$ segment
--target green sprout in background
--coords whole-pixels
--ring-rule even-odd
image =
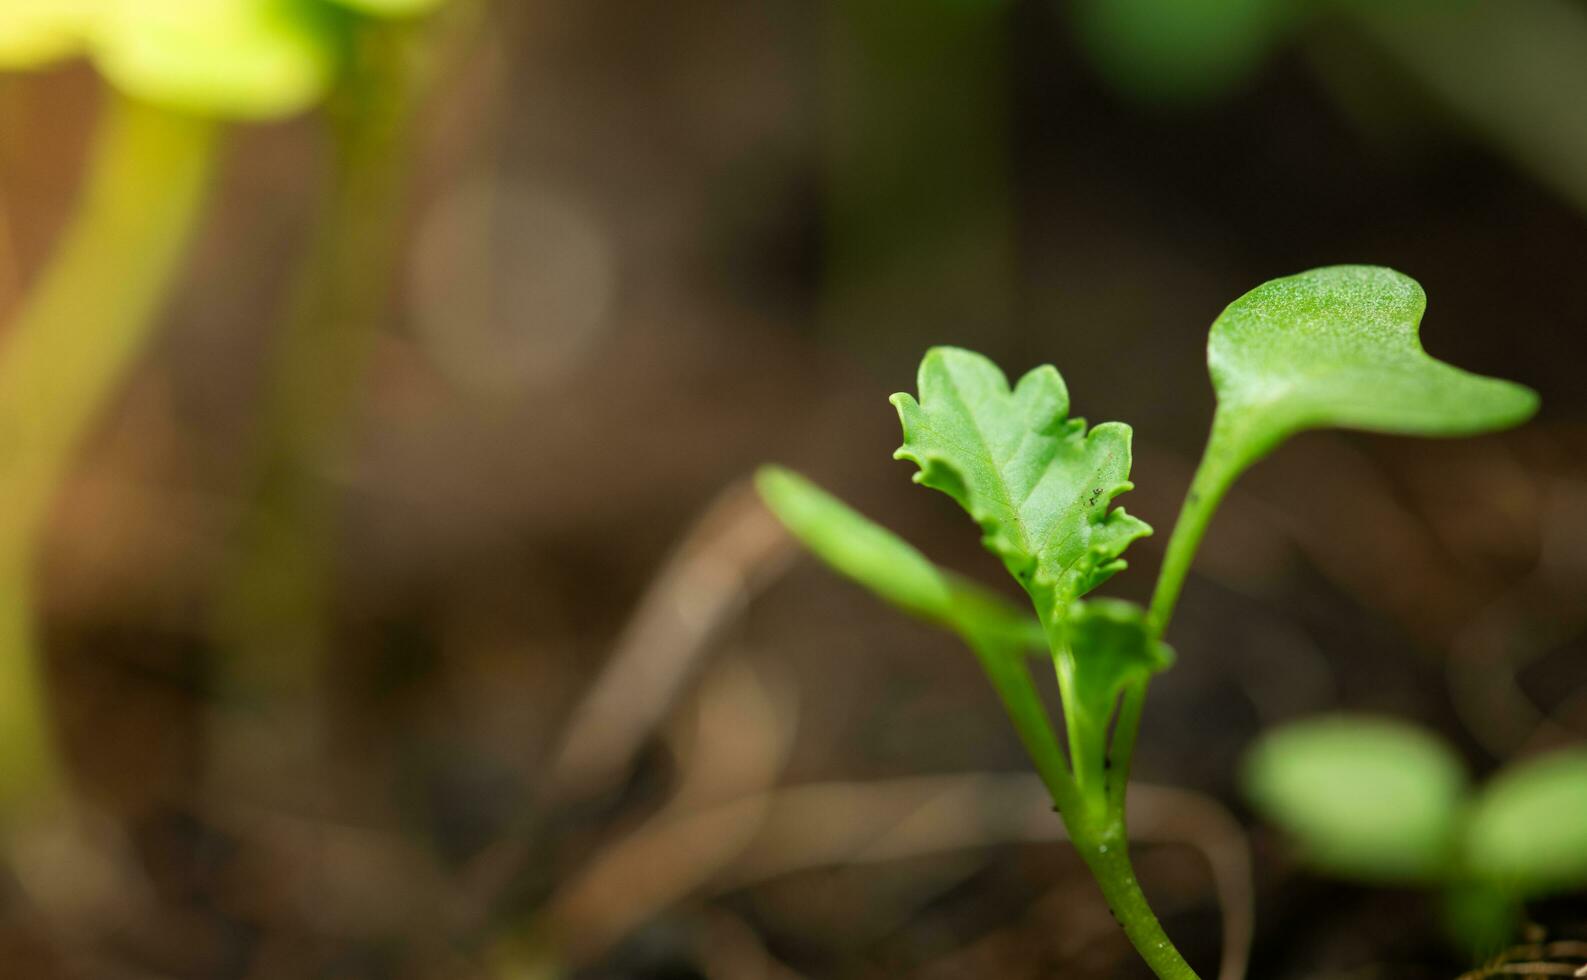
[[[984,545],[999,557],[1033,603],[1035,620],[948,571],[797,475],[776,467],[763,468],[757,483],[767,504],[799,539],[832,567],[905,611],[957,633],[976,653],[1115,916],[1144,960],[1163,980],[1188,980],[1197,976],[1161,928],[1136,880],[1129,856],[1125,821],[1126,787],[1147,686],[1174,658],[1162,642],[1197,547],[1223,495],[1243,471],[1301,430],[1330,427],[1427,436],[1466,435],[1518,425],[1536,412],[1537,397],[1525,387],[1460,371],[1425,354],[1417,336],[1426,299],[1416,282],[1390,269],[1342,265],[1267,282],[1227,307],[1211,329],[1208,360],[1218,404],[1206,450],[1170,540],[1150,606],[1084,596],[1126,566],[1121,555],[1150,528],[1111,503],[1130,488],[1131,431],[1127,425],[1070,419],[1067,387],[1053,367],[1036,368],[1011,387],[1001,370],[980,355],[951,347],[930,350],[919,368],[919,397],[894,395],[905,435],[897,456],[919,465],[916,481],[949,494],[977,521]],[[1068,754],[1055,735],[1025,658],[1031,651],[1045,652],[1056,672]]]
[[[1331,715],[1292,723],[1264,734],[1247,757],[1244,774],[1245,789],[1259,811],[1293,840],[1303,858],[1316,869],[1348,880],[1442,890],[1450,936],[1476,957],[1493,955],[1513,937],[1523,901],[1587,885],[1587,749],[1562,749],[1508,765],[1475,791],[1455,750],[1432,734],[1402,722],[1369,716]]]
[[[64,802],[68,793],[44,708],[33,584],[39,541],[75,453],[145,346],[201,216],[216,164],[222,123],[279,119],[313,107],[336,87],[364,15],[415,14],[436,0],[141,0],[111,4],[81,0],[0,0],[0,69],[36,69],[77,55],[90,59],[110,86],[78,208],[0,345],[0,489],[7,520],[0,527],[0,829],[10,829]]]

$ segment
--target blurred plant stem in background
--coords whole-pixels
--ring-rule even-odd
[[[47,808],[61,801],[67,792],[45,705],[34,580],[39,547],[60,489],[78,450],[150,336],[163,298],[183,256],[209,187],[217,143],[214,123],[111,95],[106,103],[80,203],[50,262],[0,341],[0,824],[19,817],[23,805]]]
[[[822,85],[826,202],[821,327],[845,346],[877,356],[902,343],[913,351],[921,337],[971,343],[994,350],[1010,340],[1017,278],[1010,156],[1009,4],[1001,0],[828,0]]]
[[[411,129],[429,51],[422,22],[366,21],[354,33],[346,75],[326,107],[335,153],[332,183],[267,370],[266,393],[246,480],[245,499],[232,566],[217,601],[219,715],[211,729],[211,780],[244,789],[259,776],[259,766],[285,765],[284,775],[316,753],[322,721],[320,705],[333,569],[336,500],[325,484],[324,465],[344,443],[369,354],[388,306],[399,249],[410,166]],[[282,787],[273,782],[258,789],[275,794]]]
[[[1587,112],[1583,112],[1583,93],[1587,91],[1587,8],[1563,0],[1512,0],[1503,4],[1357,4],[1345,8],[1352,21],[1452,115],[1498,151],[1581,209],[1587,212]]]

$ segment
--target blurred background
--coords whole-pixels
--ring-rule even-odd
[[[1516,432],[1454,443],[1308,434],[1256,468],[1214,522],[1171,635],[1180,663],[1154,686],[1134,775],[1193,793],[1140,798],[1160,846],[1141,847],[1140,874],[1169,931],[1205,976],[1217,973],[1221,904],[1209,868],[1248,838],[1255,855],[1254,977],[1453,978],[1464,969],[1426,895],[1332,882],[1306,872],[1240,800],[1240,754],[1269,725],[1338,707],[1383,712],[1428,725],[1456,743],[1476,773],[1587,735],[1587,5],[1575,0],[1440,3],[1259,0],[500,1],[445,6],[423,25],[424,83],[401,143],[336,156],[329,134],[377,108],[352,96],[293,121],[231,127],[210,208],[150,348],[81,453],[54,509],[40,571],[50,713],[89,829],[20,848],[0,892],[0,975],[19,978],[1146,977],[1025,773],[1023,753],[971,656],[796,555],[745,487],[755,465],[772,459],[800,468],[951,566],[1003,588],[1002,573],[952,502],[910,484],[887,394],[908,389],[925,346],[951,342],[987,352],[1012,374],[1051,361],[1067,378],[1077,413],[1135,427],[1137,489],[1120,502],[1157,528],[1109,591],[1143,600],[1211,418],[1205,330],[1225,304],[1265,279],[1336,262],[1386,264],[1419,279],[1430,297],[1422,339],[1434,356],[1539,389],[1543,413]],[[74,201],[104,87],[91,68],[73,63],[0,78],[0,325],[38,275]],[[1587,897],[1529,908],[1549,937],[1587,939]],[[322,256],[326,213],[363,230]]]

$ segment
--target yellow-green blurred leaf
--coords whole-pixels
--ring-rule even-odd
[[[80,53],[88,31],[91,13],[96,5],[95,0],[0,0],[0,69],[26,69],[40,66]]]
[[[244,118],[267,118],[288,115],[311,105],[324,95],[335,75],[336,53],[328,13],[303,0],[112,0],[98,17],[94,43],[95,59],[105,77],[127,94],[162,106],[203,115]]]
[[[1536,893],[1577,886],[1587,881],[1587,749],[1563,750],[1507,768],[1484,789],[1472,809],[1465,840],[1466,860],[1472,871],[1484,878],[1523,893]]]

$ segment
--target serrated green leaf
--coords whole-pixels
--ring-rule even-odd
[[[310,106],[325,94],[336,73],[337,51],[329,13],[303,0],[141,0],[106,4],[97,16],[92,42],[94,59],[104,76],[125,93],[162,106],[206,116],[256,119],[286,116]]]
[[[798,474],[780,467],[764,466],[756,474],[756,488],[769,509],[808,549],[832,568],[907,613],[964,634],[1011,638],[1026,646],[1044,647],[1045,642],[1040,627],[1032,618],[998,596],[934,564],[912,546]]]
[[[1244,765],[1244,784],[1248,797],[1267,820],[1287,832],[1307,861],[1320,869],[1356,879],[1384,882],[1429,882],[1449,876],[1466,775],[1463,765],[1446,744],[1424,730],[1397,721],[1367,716],[1336,715],[1309,719],[1281,727],[1263,735],[1250,752]]]
[[[91,0],[0,0],[0,69],[29,69],[41,66],[81,53],[90,25]]]
[[[1481,793],[1470,812],[1464,842],[1467,868],[1479,876],[1521,894],[1535,894],[1587,884],[1587,749],[1565,750],[1512,766],[1498,775]]]
[[[1417,335],[1427,300],[1417,282],[1391,269],[1368,266],[1335,266],[1273,280],[1250,291],[1230,305],[1213,324],[1208,347],[1208,364],[1218,399],[1217,440],[1248,464],[1288,437],[1305,429],[1331,427],[1427,436],[1467,435],[1518,425],[1537,411],[1537,394],[1520,385],[1463,371],[1425,354]]]
[[[1053,650],[1077,781],[1083,794],[1098,802],[1105,787],[1104,770],[1108,763],[1108,730],[1120,696],[1128,685],[1146,681],[1151,675],[1168,668],[1173,663],[1173,651],[1153,636],[1144,608],[1115,598],[1073,602],[1063,622],[1060,642]]]
[[[953,496],[981,527],[984,542],[1031,595],[1043,620],[1056,623],[1070,603],[1125,567],[1121,555],[1132,541],[1150,533],[1148,525],[1111,506],[1112,499],[1133,487],[1128,478],[1131,462],[1131,429],[1120,423],[1104,423],[1086,432],[1084,419],[1068,419],[1069,399],[1062,377],[1049,365],[1028,372],[1012,390],[1001,370],[983,356],[949,346],[930,350],[918,369],[919,400],[901,392],[891,398],[903,425],[904,443],[894,455],[921,467],[914,480]]]

